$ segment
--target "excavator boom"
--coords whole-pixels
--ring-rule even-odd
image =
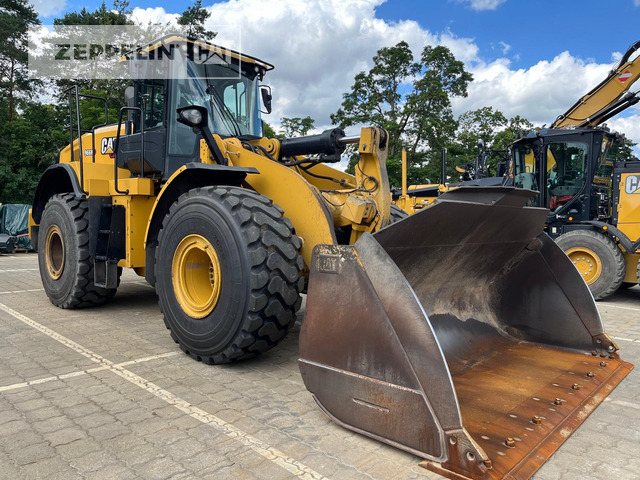
[[[640,48],[640,40],[630,46],[616,66],[603,81],[582,97],[570,108],[563,114],[558,117],[551,126],[551,128],[565,128],[573,126],[584,127],[595,127],[623,110],[638,102],[637,94],[625,94],[637,80],[640,74],[640,56],[635,54]]]

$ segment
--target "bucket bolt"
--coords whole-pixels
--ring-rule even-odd
[[[531,423],[535,425],[541,425],[542,421],[540,417],[536,415],[534,415],[531,420]]]
[[[553,403],[558,406],[562,405],[565,401],[565,400],[560,398],[556,398]]]
[[[582,386],[576,383],[574,383],[571,388],[574,390],[579,390],[581,387]]]
[[[590,371],[588,372],[587,372],[586,376],[592,378],[590,377],[594,377],[594,373]]]
[[[509,448],[515,448],[515,440],[512,438],[510,437],[506,439],[505,440],[504,444]]]
[[[608,364],[604,361],[601,361],[600,364],[601,367],[606,367],[607,365]]]

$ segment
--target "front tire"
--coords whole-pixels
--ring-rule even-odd
[[[557,237],[556,242],[572,261],[587,284],[596,300],[604,299],[618,290],[625,276],[625,262],[623,253],[609,237],[590,230],[574,230]]]
[[[193,358],[211,364],[219,364],[253,357],[273,347],[284,338],[294,323],[301,301],[303,260],[298,253],[302,243],[294,232],[290,221],[284,217],[281,209],[264,196],[243,188],[222,186],[190,190],[179,198],[166,216],[159,234],[156,258],[156,287],[165,323],[176,343]]]
[[[94,286],[94,261],[89,252],[88,213],[87,200],[76,198],[72,193],[54,195],[45,206],[40,224],[38,242],[38,257],[40,274],[45,292],[53,304],[61,308],[75,308],[95,306],[103,304],[116,293],[116,289],[105,289]]]

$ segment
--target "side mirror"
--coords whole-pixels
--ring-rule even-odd
[[[272,98],[271,87],[266,85],[261,85],[260,88],[261,95],[263,104],[265,108],[265,112],[261,110],[262,113],[270,114],[272,110]]]
[[[182,107],[177,109],[178,116],[177,121],[195,129],[200,129],[207,126],[208,118],[208,111],[204,106],[191,105],[190,106]]]

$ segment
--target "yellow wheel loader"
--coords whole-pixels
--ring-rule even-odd
[[[147,58],[158,49],[176,53],[163,80],[136,75],[147,67],[137,54],[126,60],[135,78],[119,123],[81,131],[78,105],[82,96],[71,90],[77,119],[70,122],[71,144],[61,151],[59,162],[45,171],[37,188],[31,217],[30,236],[38,251],[42,282],[52,303],[65,309],[102,303],[116,293],[121,268],[132,268],[155,286],[167,328],[180,347],[195,359],[215,364],[250,358],[276,345],[293,326],[303,291],[308,291],[306,312],[300,336],[299,366],[305,383],[324,412],[341,425],[424,458],[423,466],[452,479],[529,478],[633,368],[619,359],[615,343],[607,336],[591,296],[567,257],[543,232],[546,209],[523,207],[532,192],[511,188],[462,188],[446,193],[414,215],[391,224],[391,198],[385,167],[387,134],[379,128],[363,128],[359,137],[346,137],[340,128],[301,138],[279,140],[262,137],[259,99],[269,110],[270,90],[259,83],[272,66],[262,60],[184,37],[168,35],[143,50]],[[330,168],[348,143],[357,143],[360,157],[355,177]]]

